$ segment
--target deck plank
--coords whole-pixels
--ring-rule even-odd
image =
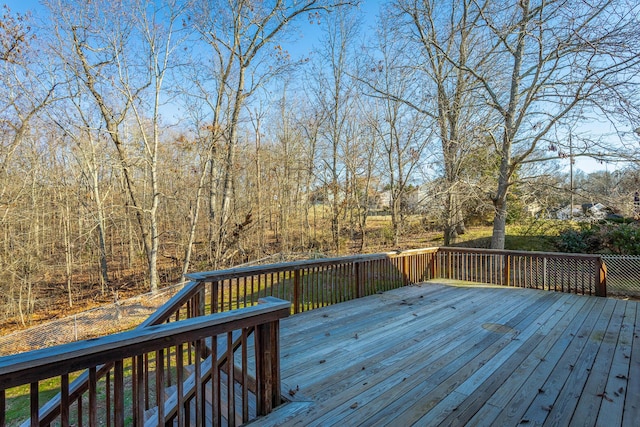
[[[628,356],[630,364],[628,377],[630,380],[628,383],[625,399],[622,424],[623,427],[636,427],[640,417],[640,330],[640,304],[636,304],[636,315],[633,330],[633,342],[631,352]]]
[[[557,298],[553,305],[549,306],[543,311],[538,311],[528,318],[532,321],[522,329],[515,339],[510,342],[498,353],[488,361],[480,366],[454,390],[461,396],[466,396],[462,401],[457,402],[455,406],[440,402],[431,409],[428,414],[414,413],[407,421],[425,425],[442,423],[446,424],[463,425],[480,408],[503,382],[521,365],[523,361],[538,345],[545,335],[540,332],[539,318],[554,323],[563,313],[559,310],[565,303],[565,298]],[[420,414],[421,418],[415,419]],[[559,297],[556,293],[553,297]]]
[[[596,324],[601,313],[607,301],[603,299],[593,299],[587,302],[588,312],[584,321],[578,329],[578,332],[571,336],[572,339],[567,343],[567,347],[561,355],[559,359],[548,361],[554,365],[552,371],[539,389],[533,392],[537,392],[521,419],[528,424],[535,425],[542,425],[548,416],[550,411],[553,407],[570,375],[577,365],[581,354],[588,341],[588,338]]]
[[[597,423],[599,425],[621,425],[624,409],[625,397],[628,387],[630,375],[629,371],[630,365],[628,359],[631,353],[631,344],[633,340],[633,330],[636,314],[635,306],[621,302],[621,310],[624,309],[618,326],[619,333],[616,342],[610,370],[606,374],[607,378],[604,390],[606,398],[602,399],[601,405],[599,409]]]
[[[355,424],[358,419],[356,416],[362,413],[366,401],[367,409],[379,409],[384,406],[384,401],[403,394],[406,386],[410,386],[426,374],[449,367],[452,358],[457,359],[466,353],[471,358],[471,352],[485,340],[486,331],[478,329],[477,333],[471,334],[464,329],[473,324],[472,320],[467,324],[461,324],[460,337],[454,337],[442,335],[438,345],[434,346],[431,351],[428,346],[428,340],[418,340],[417,344],[424,344],[428,347],[421,348],[415,345],[395,355],[397,363],[386,364],[380,369],[366,367],[366,372],[362,371],[362,384],[355,384],[350,388],[339,393],[337,387],[317,397],[333,397],[333,399],[325,401],[313,411],[324,415],[317,420],[320,424],[330,418],[334,420],[340,418],[338,414],[349,415],[349,424]],[[357,403],[361,406],[357,414],[351,415],[352,410],[351,406]],[[429,331],[423,331],[428,337]],[[490,311],[495,313],[495,308]]]
[[[503,409],[508,406],[509,401],[522,389],[525,383],[529,381],[525,394],[531,399],[531,390],[538,390],[543,381],[540,376],[534,377],[534,373],[541,364],[551,365],[546,362],[548,357],[554,358],[550,352],[566,331],[570,331],[569,327],[572,323],[581,325],[580,315],[586,299],[576,299],[569,298],[562,300],[562,305],[554,312],[549,311],[542,313],[550,317],[542,316],[536,318],[536,322],[541,328],[529,339],[530,343],[522,343],[503,363],[499,358],[495,358],[491,364],[486,365],[481,369],[486,370],[490,367],[490,371],[485,373],[465,388],[465,384],[456,390],[468,396],[462,404],[443,421],[447,423],[474,425],[486,425],[490,420],[494,420]],[[475,383],[475,389],[466,390]],[[586,309],[582,314],[582,318],[586,317]],[[481,378],[485,378],[481,384],[477,383]],[[496,422],[495,425],[509,425]]]
[[[281,363],[283,384],[294,393],[295,405],[269,416],[268,425],[306,426],[345,425],[515,425],[569,425],[570,421],[583,425],[637,425],[640,382],[622,379],[640,376],[639,303],[527,289],[471,286],[459,287],[433,283],[394,290],[296,315],[281,321]],[[620,386],[626,389],[612,402],[597,396],[600,390],[620,392]]]
[[[482,340],[471,349],[466,351],[459,355],[455,354],[448,355],[447,364],[442,368],[427,376],[424,372],[414,378],[407,388],[399,391],[407,397],[396,400],[388,404],[380,400],[373,402],[378,412],[366,420],[364,424],[373,424],[381,422],[393,414],[400,425],[407,425],[415,421],[416,415],[428,412],[459,385],[490,360],[511,342],[516,335],[516,332],[500,334],[486,330],[481,325],[477,325],[478,330],[482,330],[481,334]],[[546,301],[554,296],[550,294],[544,295],[529,304],[514,306],[512,311],[505,313],[502,318],[497,319],[496,324],[503,324],[515,330],[524,331],[539,312],[547,307]]]
[[[509,385],[499,389],[475,415],[470,421],[468,425],[480,425],[488,420],[497,425],[517,425],[524,421],[526,425],[529,421],[523,415],[537,395],[546,393],[544,386],[556,365],[556,361],[560,359],[570,342],[578,333],[591,311],[593,300],[586,298],[574,299],[575,303],[565,317],[570,317],[570,321],[564,329],[554,328],[554,332],[559,329],[560,334],[551,347],[546,351],[547,347],[541,347],[531,354],[524,363],[524,367],[531,370],[527,377],[527,371],[519,368],[513,372],[518,374],[512,378]],[[518,390],[513,390],[513,385],[519,385]]]
[[[368,325],[367,331],[358,326],[348,334],[345,340],[341,340],[333,335],[326,337],[324,347],[331,349],[339,349],[340,354],[334,358],[326,358],[324,352],[317,352],[312,355],[315,368],[328,371],[355,364],[361,369],[362,360],[367,360],[369,365],[373,364],[371,358],[386,351],[396,352],[405,347],[415,345],[416,334],[423,333],[420,339],[422,344],[428,344],[428,342],[422,342],[439,333],[450,333],[450,326],[448,325],[457,314],[454,309],[448,310],[429,325],[421,324],[424,314],[413,305],[410,312],[398,313],[394,316],[395,322],[376,322],[373,312],[371,318],[364,320]],[[287,365],[287,371],[291,370],[302,382],[322,379],[318,372],[295,370],[302,359],[296,358],[292,363]],[[322,360],[327,361],[323,367],[319,365]],[[431,334],[424,334],[428,327]],[[283,377],[288,378],[283,373]]]

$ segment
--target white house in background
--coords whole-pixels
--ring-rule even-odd
[[[582,210],[586,216],[590,217],[597,220],[605,219],[609,213],[608,209],[600,203],[594,204],[582,204]]]
[[[570,204],[560,209],[556,212],[556,218],[562,220],[569,220],[578,217],[584,217],[583,211],[581,205],[575,205],[574,203],[573,208]]]

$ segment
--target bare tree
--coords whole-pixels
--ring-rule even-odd
[[[223,4],[206,1],[198,2],[195,11],[197,18],[196,22],[203,40],[210,46],[212,55],[203,69],[208,70],[208,76],[199,79],[196,84],[206,98],[211,110],[211,148],[220,151],[223,159],[219,169],[216,164],[209,168],[211,185],[209,209],[211,224],[216,226],[210,232],[214,250],[212,262],[215,266],[220,262],[232,239],[226,239],[233,228],[230,222],[233,205],[233,187],[239,130],[244,105],[251,96],[271,79],[290,65],[288,53],[274,42],[296,20],[305,16],[318,17],[323,13],[349,3],[317,0],[293,1],[263,1],[257,2],[244,0],[238,2]],[[248,221],[251,215],[247,212],[244,221]]]
[[[549,141],[548,137],[567,122],[579,123],[598,113],[611,119],[624,114],[633,115],[635,81],[640,63],[639,47],[631,41],[638,38],[639,23],[635,5],[625,1],[605,0],[587,3],[563,1],[538,1],[525,0],[511,3],[487,1],[473,2],[472,14],[478,18],[474,30],[485,46],[482,54],[465,63],[447,54],[447,59],[463,72],[471,74],[479,83],[485,103],[495,111],[498,119],[493,127],[488,127],[485,132],[491,138],[500,161],[497,187],[491,196],[495,211],[492,248],[504,248],[507,211],[507,196],[519,166],[534,159],[540,144]],[[500,68],[490,68],[486,64],[500,64]]]
[[[106,129],[106,134],[112,142],[118,157],[129,202],[134,211],[142,239],[147,260],[150,289],[155,292],[158,287],[158,273],[157,268],[160,233],[158,223],[158,209],[161,199],[159,188],[158,154],[160,139],[160,115],[164,100],[166,75],[173,65],[172,58],[181,41],[177,33],[176,25],[182,17],[183,8],[173,1],[159,3],[145,0],[133,0],[129,2],[98,2],[77,4],[61,0],[51,4],[52,13],[59,18],[60,55],[68,64],[90,95],[100,113]],[[141,157],[144,175],[148,175],[150,183],[147,189],[145,180],[138,184],[131,153],[136,150],[136,138],[142,143]],[[141,186],[151,194],[148,198],[142,190]]]
[[[359,79],[364,86],[363,90],[371,99],[368,108],[371,116],[369,122],[378,140],[382,158],[381,174],[388,192],[392,223],[394,244],[398,245],[400,237],[403,233],[407,211],[407,202],[411,184],[417,182],[417,173],[425,162],[428,148],[433,139],[433,129],[435,114],[429,110],[430,100],[427,94],[430,90],[429,81],[422,79],[415,63],[415,57],[408,51],[415,51],[411,40],[398,30],[399,16],[390,14],[381,20],[376,35],[376,44]]]
[[[311,93],[312,101],[320,109],[323,119],[318,148],[322,151],[323,168],[318,175],[324,187],[329,193],[326,201],[330,202],[331,231],[333,250],[340,253],[340,238],[342,226],[341,219],[346,214],[347,192],[348,172],[344,161],[349,155],[347,151],[351,120],[355,119],[357,110],[355,79],[350,75],[355,74],[353,45],[356,43],[359,29],[355,13],[344,11],[328,20],[318,59],[313,68]]]

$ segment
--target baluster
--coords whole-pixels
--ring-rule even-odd
[[[69,427],[69,409],[70,405],[69,396],[69,378],[68,374],[63,374],[60,379],[61,381],[60,389],[61,397],[60,418],[60,422],[62,427]]]
[[[144,415],[145,409],[148,404],[145,404],[145,393],[145,355],[140,355],[133,358],[134,360],[133,366],[134,370],[134,376],[133,380],[134,390],[134,395],[133,399],[135,403],[134,405],[135,411],[135,418],[140,426],[144,421]]]
[[[300,313],[300,270],[296,269],[293,273],[293,306],[294,314]]]
[[[248,391],[249,387],[248,368],[247,340],[248,336],[248,328],[242,328],[242,341],[241,345],[242,365],[242,401],[243,423],[249,422],[249,400]]]
[[[202,425],[204,410],[203,398],[202,389],[202,368],[201,364],[202,346],[202,340],[197,340],[195,343],[195,352],[194,357],[195,367],[194,371],[195,381],[195,406],[196,422],[196,426],[200,426]]]
[[[156,351],[155,385],[156,397],[157,411],[159,423],[164,423],[164,380],[165,373],[164,364],[164,349],[160,349]]]
[[[105,380],[106,402],[105,401],[106,407],[106,423],[107,427],[109,427],[112,425],[111,418],[111,369],[106,374]]]
[[[211,419],[214,427],[217,427],[221,425],[220,395],[220,379],[218,361],[218,340],[217,336],[211,336],[211,343],[212,364],[211,369],[211,397],[212,415]]]
[[[235,426],[235,395],[234,364],[233,341],[233,333],[228,331],[227,336],[227,391],[228,425],[231,426]]]
[[[31,426],[39,426],[39,389],[38,382],[34,382],[30,384],[30,410]]]
[[[243,307],[247,307],[248,306],[247,301],[247,277],[245,276],[243,276],[243,287],[242,285],[243,293]]]
[[[123,366],[123,360],[116,360],[114,367],[114,423],[116,427],[124,427],[124,389]]]
[[[79,395],[77,399],[77,421],[76,426],[78,427],[82,427],[83,425],[83,410],[82,395]]]
[[[96,368],[92,366],[89,370],[89,426],[94,427],[98,424],[98,400],[96,395],[96,391],[98,384],[98,380],[96,374]]]
[[[184,406],[184,363],[183,354],[184,348],[183,344],[178,344],[176,351],[176,370],[177,402],[177,419],[178,427],[185,427]]]
[[[6,411],[6,394],[5,390],[0,390],[0,426],[5,426],[6,424],[6,419],[5,415]]]

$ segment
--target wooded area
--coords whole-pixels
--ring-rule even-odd
[[[640,6],[630,0],[561,1],[391,0],[381,5],[377,19],[363,20],[366,5],[344,0],[242,0],[224,3],[201,0],[42,0],[39,10],[21,15],[4,6],[0,28],[0,298],[6,317],[28,322],[40,296],[63,287],[71,306],[83,288],[110,298],[124,279],[144,280],[152,291],[190,271],[215,269],[279,252],[308,251],[336,254],[367,251],[372,238],[398,248],[404,236],[421,231],[415,222],[443,230],[445,246],[453,242],[469,222],[494,220],[493,248],[504,248],[505,222],[535,204],[548,211],[575,201],[604,202],[631,216],[640,173],[638,162],[640,31]],[[569,177],[565,167],[579,157],[628,162],[623,169]],[[391,225],[372,236],[371,213],[389,214]],[[304,34],[321,34],[316,45],[305,47]]]

